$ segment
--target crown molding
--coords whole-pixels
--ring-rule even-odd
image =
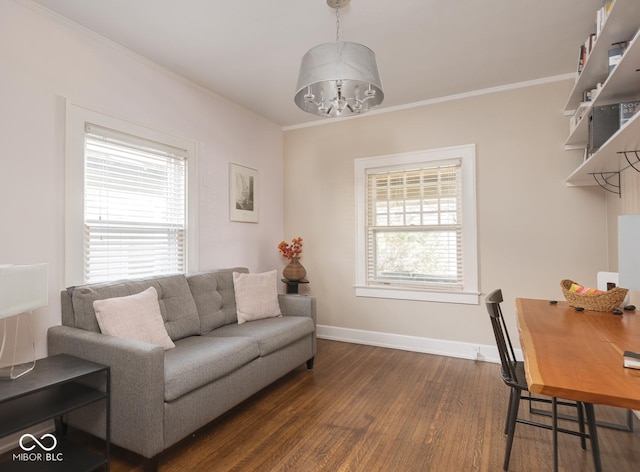
[[[317,121],[282,127],[283,131],[287,131],[333,123],[337,121],[362,118],[364,116],[369,116],[394,112],[433,105],[458,100],[498,93],[518,89],[569,80],[575,80],[577,73],[569,73],[560,75],[509,84],[450,95],[401,105],[372,110],[365,115],[353,116],[342,118],[325,119],[321,121]]]

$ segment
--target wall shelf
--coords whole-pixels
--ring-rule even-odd
[[[613,70],[604,83],[602,88],[596,99],[586,104],[587,108],[583,110],[583,118],[576,127],[565,142],[565,146],[570,149],[583,148],[587,148],[588,138],[588,115],[592,107],[634,100],[640,98],[640,90],[638,90],[638,84],[640,84],[640,72],[636,69],[640,68],[640,31],[638,31],[628,47],[624,56],[624,60]]]
[[[589,137],[589,115],[592,107],[640,99],[640,2],[636,0],[616,0],[605,24],[570,95],[565,108],[565,114],[572,113],[579,109],[583,117],[570,134],[565,143],[565,150],[587,149]],[[590,156],[565,180],[568,185],[577,186],[598,185],[608,191],[621,195],[619,172],[631,167],[622,153],[640,149],[640,113],[637,113]],[[609,75],[608,68],[608,51],[615,42],[631,40],[624,55],[614,70]],[[591,102],[586,104],[581,102],[584,90],[592,88],[599,82],[604,82],[598,96]]]
[[[629,166],[624,158],[620,153],[626,151],[631,152],[640,149],[640,113],[638,113],[602,145],[599,150],[586,160],[566,179],[566,183],[575,186],[598,185],[592,174],[603,174],[615,172],[621,172]]]
[[[604,82],[608,75],[608,52],[612,44],[632,39],[638,30],[640,14],[640,3],[636,0],[616,0],[601,32],[594,45],[593,49],[586,62],[581,73],[578,77],[565,106],[565,111],[575,110],[583,99],[582,95],[584,90],[594,88],[597,83]]]

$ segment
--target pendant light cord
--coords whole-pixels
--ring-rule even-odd
[[[339,8],[336,8],[336,42],[339,42],[340,40],[340,12]]]

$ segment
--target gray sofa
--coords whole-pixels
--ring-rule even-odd
[[[62,292],[62,326],[51,327],[48,332],[49,355],[64,353],[111,366],[111,439],[113,443],[148,458],[156,458],[159,453],[217,417],[292,370],[305,363],[311,370],[316,350],[315,298],[301,295],[277,295],[283,316],[237,324],[233,271],[247,273],[247,268],[233,268],[195,274],[179,275],[130,280],[72,287]],[[125,296],[138,293],[152,286],[156,289],[166,330],[176,347],[165,351],[161,346],[101,334],[93,307],[94,300]],[[68,424],[104,439],[104,406],[96,405],[87,407],[64,419]]]

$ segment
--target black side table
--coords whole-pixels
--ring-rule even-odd
[[[34,370],[28,374],[15,380],[0,380],[0,437],[24,431],[20,439],[18,452],[11,453],[9,461],[0,464],[0,471],[90,471],[104,466],[109,471],[110,437],[110,370],[108,366],[62,354],[37,360]],[[62,415],[98,401],[104,401],[106,418],[104,456],[80,447],[65,440],[64,435],[66,427],[62,421]],[[54,419],[56,428],[55,435],[47,434],[35,437],[39,434],[31,434],[28,428],[50,419]],[[105,391],[92,388],[78,382],[99,374],[106,385]]]
[[[310,282],[306,279],[303,279],[295,281],[286,279],[281,279],[282,282],[286,284],[286,293],[289,294],[298,294],[298,290],[299,284],[307,284]]]

